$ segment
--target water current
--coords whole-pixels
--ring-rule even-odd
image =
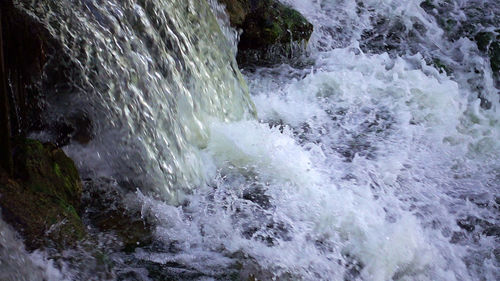
[[[38,280],[40,275],[50,280],[112,279],[129,280],[255,280],[394,280],[500,280],[500,247],[500,105],[497,87],[499,74],[494,74],[487,57],[463,30],[499,32],[500,6],[496,1],[346,0],[283,0],[299,11],[314,25],[314,32],[303,57],[276,66],[244,68],[240,74],[234,56],[238,33],[230,28],[222,6],[213,1],[185,0],[65,1],[20,1],[20,5],[44,23],[82,69],[84,74],[75,83],[82,86],[73,105],[83,106],[96,124],[96,138],[88,145],[72,144],[64,148],[77,162],[87,185],[107,189],[118,189],[126,193],[126,205],[154,223],[154,243],[131,253],[107,252],[114,266],[97,276],[89,256],[70,249],[58,261],[45,252],[25,253],[21,246],[15,246],[8,269],[0,274],[5,280]],[[2,223],[2,245],[22,245]]]

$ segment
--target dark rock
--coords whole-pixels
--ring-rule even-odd
[[[476,220],[473,218],[471,218],[467,217],[469,218],[457,220],[457,225],[461,228],[467,231],[467,232],[471,232],[475,230],[475,224],[477,224]]]
[[[251,8],[249,0],[219,0],[220,2],[226,6],[226,8],[228,15],[229,15],[231,24],[236,27],[242,27],[246,17],[250,11]]]
[[[250,188],[243,191],[243,195],[242,198],[246,200],[248,200],[258,205],[262,208],[264,209],[268,209],[271,207],[270,196],[265,193],[265,189],[263,187],[259,186],[255,186]]]
[[[438,58],[433,58],[430,64],[435,65],[433,66],[441,72],[439,73],[445,73],[448,75],[452,75],[453,73],[453,68]]]
[[[139,210],[134,207],[132,202],[127,202],[126,197],[118,186],[115,181],[102,179],[84,181],[85,189],[82,199],[84,207],[86,211],[84,219],[99,229],[100,231],[113,234],[117,236],[123,244],[121,250],[128,252],[132,252],[138,247],[148,246],[152,243],[153,225],[147,218],[143,218]]]
[[[487,49],[488,51],[490,45],[494,38],[494,34],[491,32],[479,32],[474,36],[474,40],[475,40],[479,50],[480,50],[483,52],[487,52]]]
[[[8,81],[5,72],[4,61],[3,40],[2,17],[3,19],[4,6],[6,6],[6,2],[2,2],[0,5],[0,168],[6,171],[10,176],[13,171],[13,166],[11,152],[11,145],[10,140],[11,136],[10,115],[9,96],[7,91],[7,87]]]
[[[473,216],[468,216],[465,218],[457,220],[457,225],[468,232],[474,232],[478,228],[482,230],[481,233],[486,236],[491,236],[500,237],[500,227],[484,219]]]
[[[424,0],[420,5],[423,9],[429,12],[436,8],[435,3],[434,5],[433,1],[429,0]]]
[[[497,40],[491,43],[488,50],[488,54],[490,58],[490,61],[491,67],[493,71],[496,76],[500,77],[500,38],[497,37]]]
[[[240,65],[265,65],[276,64],[293,55],[294,51],[300,52],[300,44],[304,42],[308,41],[313,31],[313,26],[297,11],[289,7],[274,0],[255,0],[251,1],[239,0],[221,0],[226,6],[232,25],[243,30],[239,43],[237,60]]]
[[[490,62],[491,68],[494,73],[498,77],[500,69],[500,36],[493,32],[487,31],[482,31],[477,33],[474,37],[474,41],[475,41],[477,45],[479,50],[488,55]]]
[[[490,60],[491,67],[496,78],[500,77],[499,73],[500,69],[500,44],[498,34],[500,33],[498,29],[493,32],[493,29],[497,27],[497,24],[500,17],[498,13],[489,14],[485,11],[493,11],[498,10],[499,4],[494,1],[489,2],[473,1],[467,2],[462,8],[464,17],[457,21],[457,17],[454,13],[455,10],[453,2],[447,1],[438,1],[426,0],[419,5],[428,13],[435,16],[439,25],[446,31],[445,36],[454,41],[462,37],[466,37],[475,42],[483,55],[487,55]]]
[[[83,113],[72,107],[71,103],[84,86],[80,80],[82,69],[70,58],[61,42],[50,33],[42,22],[12,4],[12,1],[2,1],[0,8],[1,19],[0,24],[2,38],[1,43],[3,51],[3,70],[0,79],[10,83],[6,83],[5,92],[8,97],[7,106],[9,114],[11,136],[25,137],[33,132],[42,131],[50,134],[48,138],[58,146],[67,144],[71,140],[85,143],[92,138],[90,119]],[[63,127],[71,127],[69,138],[60,137],[67,134],[66,130],[59,131],[62,121],[66,123]],[[0,133],[5,135],[6,128],[2,127]]]
[[[42,247],[64,248],[72,245],[85,236],[85,229],[79,214],[82,188],[78,172],[72,160],[66,156],[62,150],[49,143],[43,144],[34,140],[20,139],[14,142],[14,165],[15,169],[14,178],[9,178],[5,174],[0,177],[0,203],[3,213],[3,218],[25,237],[26,247],[31,250]]]
[[[38,89],[43,72],[43,68],[48,59],[47,54],[50,48],[48,42],[48,32],[27,15],[15,8],[11,1],[7,1],[2,6],[2,21],[1,25],[3,38],[2,42],[4,54],[4,79],[8,80],[7,90],[10,101],[10,119],[12,123],[12,130],[15,134],[25,132],[35,127],[40,127],[40,120],[39,116],[43,106],[40,100],[41,94]]]
[[[93,130],[93,123],[85,113],[81,112],[77,112],[73,114],[66,118],[62,118],[59,120],[52,123],[45,131],[50,134],[56,145],[60,147],[67,145],[72,141],[77,142],[81,144],[86,144],[90,142],[94,137]]]

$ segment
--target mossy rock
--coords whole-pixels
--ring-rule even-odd
[[[443,72],[447,74],[447,75],[451,75],[453,73],[453,69],[448,65],[444,62],[438,58],[433,58],[431,63],[433,64],[435,68],[439,70],[439,72],[443,73]]]
[[[242,26],[244,22],[246,17],[250,11],[250,1],[248,0],[219,0],[219,2],[225,5],[227,13],[229,16],[231,24],[236,27],[240,27]]]
[[[118,236],[121,242],[123,243],[121,249],[126,252],[132,252],[137,248],[146,246],[152,243],[153,232],[152,225],[142,219],[140,213],[131,213],[123,207],[112,210],[104,210],[103,214],[94,213],[91,219],[92,223],[104,232],[111,232]]]
[[[491,43],[489,47],[488,54],[490,58],[490,61],[491,67],[495,75],[500,75],[500,38],[497,38],[497,40]]]
[[[490,64],[493,71],[496,76],[500,70],[500,36],[495,34],[495,32],[487,31],[483,31],[478,33],[474,36],[474,40],[477,45],[479,50],[487,54],[490,60]]]
[[[474,37],[474,39],[478,47],[478,49],[484,52],[487,52],[488,49],[495,37],[493,33],[491,32],[486,32],[482,31],[484,32],[478,32]]]
[[[85,236],[85,229],[79,214],[82,187],[78,172],[72,160],[60,149],[51,144],[43,144],[35,140],[19,139],[14,142],[14,163],[15,173],[14,178],[9,178],[5,175],[0,177],[0,203],[3,213],[3,218],[24,236],[27,248],[31,250],[42,247],[52,247],[60,249],[72,245]]]
[[[132,252],[138,247],[143,247],[152,243],[154,227],[151,221],[147,218],[142,216],[137,202],[129,202],[125,193],[118,186],[114,181],[107,179],[84,180],[85,191],[82,198],[82,203],[86,211],[83,219],[96,227],[102,232],[109,233],[116,235],[122,243],[121,251]]]
[[[299,12],[275,0],[221,0],[226,6],[232,25],[243,30],[238,47],[238,54],[237,59],[240,66],[250,64],[262,65],[278,63],[284,58],[288,57],[292,53],[293,45],[299,45],[304,42],[308,41],[313,31],[313,25],[306,20]]]

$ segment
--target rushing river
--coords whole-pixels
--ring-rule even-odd
[[[286,0],[315,26],[305,56],[278,66],[243,69],[242,77],[234,58],[237,33],[228,26],[227,19],[217,1],[183,0],[67,1],[44,1],[20,1],[22,6],[46,25],[84,72],[77,82],[81,91],[60,114],[75,106],[85,108],[96,124],[96,137],[89,145],[70,145],[64,149],[76,160],[87,183],[100,188],[127,190],[126,202],[155,224],[153,244],[130,253],[108,252],[113,268],[97,267],[82,250],[70,250],[57,261],[48,253],[25,254],[8,227],[0,223],[2,243],[10,246],[11,264],[3,262],[0,279],[51,280],[113,279],[128,280],[200,280],[368,280],[500,280],[500,102],[495,78],[486,56],[479,51],[476,43],[444,27],[439,17],[499,31],[500,5],[495,1],[434,1],[436,8],[423,8],[420,0]],[[482,13],[474,16],[463,11],[477,6]]]

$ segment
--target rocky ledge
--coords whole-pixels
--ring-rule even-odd
[[[29,251],[44,248],[52,248],[60,250],[77,245],[82,239],[92,241],[91,233],[86,230],[96,227],[103,232],[113,232],[122,242],[125,249],[132,249],[147,242],[151,231],[140,219],[140,215],[129,214],[124,206],[112,211],[104,209],[106,204],[94,193],[92,200],[85,197],[90,191],[84,190],[78,171],[73,162],[60,147],[72,142],[85,144],[91,140],[92,126],[89,118],[84,115],[59,116],[47,118],[51,111],[51,102],[64,99],[74,93],[72,75],[78,75],[79,70],[67,56],[60,42],[50,34],[43,24],[8,0],[0,2],[0,217],[12,226],[21,235]],[[26,137],[41,131],[47,136],[51,143],[43,143]],[[88,212],[90,202],[95,213]]]
[[[313,31],[313,25],[306,20],[299,12],[275,0],[220,0],[226,7],[232,26],[241,30],[242,32],[238,48],[237,60],[240,67],[251,65],[270,65],[279,63],[295,55],[300,54],[303,50]]]
[[[0,173],[0,204],[2,211],[2,217],[24,236],[27,249],[34,249],[42,247],[64,248],[72,245],[77,241],[83,238],[85,234],[85,229],[80,216],[80,200],[82,188],[78,172],[72,160],[60,149],[49,143],[43,144],[37,141],[28,139],[20,139],[13,142],[13,162],[15,169],[14,176],[9,176],[5,173]]]

